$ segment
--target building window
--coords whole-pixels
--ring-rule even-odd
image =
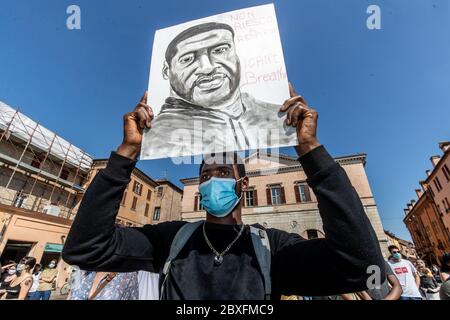
[[[273,186],[268,186],[267,191],[267,199],[268,205],[277,205],[286,204],[284,187],[280,185],[271,185]]]
[[[311,230],[307,230],[307,236],[309,240],[314,239],[318,239],[319,237],[318,231],[313,229],[309,229]]]
[[[428,188],[427,186],[427,190],[429,190],[432,198],[436,197],[435,196],[433,189],[430,185]]]
[[[444,175],[446,178],[447,182],[450,182],[450,171],[447,165],[445,164],[443,167],[442,172],[443,170]]]
[[[147,217],[148,217],[149,210],[149,206],[150,207],[148,203],[147,202],[145,209],[144,216]]]
[[[142,184],[136,181],[135,180],[133,187],[133,192],[138,195],[141,195],[142,193]]]
[[[133,197],[133,201],[132,203],[131,210],[136,211],[137,203],[138,199],[137,197]]]
[[[122,206],[125,206],[126,202],[127,192],[124,192],[123,197],[121,203]]]
[[[251,190],[245,191],[245,207],[256,207],[257,205],[257,193],[255,189]]]
[[[147,192],[147,201],[151,201],[152,191],[149,189]]]
[[[305,183],[300,183],[295,186],[295,190],[296,198],[297,203],[300,203],[311,202],[311,197],[309,188],[307,184]]]
[[[203,211],[204,209],[204,208],[201,202],[201,198],[200,194],[196,194],[194,201],[194,211]]]
[[[22,208],[23,205],[25,200],[27,199],[27,195],[26,195],[21,192],[16,196],[16,198],[14,202],[14,207],[21,208]]]
[[[80,177],[79,180],[79,186],[83,186],[85,182],[86,178],[85,180],[85,177]]]
[[[157,189],[157,197],[162,197],[163,195],[163,188],[162,186],[158,186]]]
[[[448,213],[450,212],[450,204],[448,200],[448,198],[444,198],[446,199],[442,200],[443,206],[444,204],[445,212]]]
[[[35,168],[40,169],[41,164],[42,160],[36,155],[34,155],[34,157],[31,163],[31,166]]]
[[[281,197],[281,187],[277,186],[279,187],[272,187],[271,189],[271,193],[272,205],[278,205],[282,204]]]
[[[434,233],[437,234],[439,233],[438,226],[437,227],[437,222],[433,220],[432,223],[432,228]]]
[[[63,169],[60,174],[60,178],[64,180],[68,180],[69,175],[69,171],[65,169]]]
[[[154,221],[159,221],[160,219],[161,209],[160,207],[156,207],[154,211],[153,218]]]
[[[75,196],[74,195],[70,206],[71,209],[74,209],[77,203],[77,197]]]
[[[438,178],[436,177],[434,181],[435,186],[438,192],[440,192],[442,190],[442,186]]]

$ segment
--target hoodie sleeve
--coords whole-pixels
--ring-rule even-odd
[[[148,225],[141,228],[124,228],[115,226],[116,218],[120,207],[120,203],[125,189],[130,180],[131,173],[135,167],[136,162],[116,154],[112,153],[106,168],[98,173],[87,190],[67,238],[62,254],[64,260],[69,264],[79,266],[82,270],[93,271],[124,272],[142,271],[158,272],[163,261],[163,257],[168,246],[167,236],[173,236],[179,226],[175,223],[165,223],[158,225]]]

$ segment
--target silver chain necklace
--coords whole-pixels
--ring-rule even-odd
[[[226,254],[242,235],[245,228],[245,225],[243,224],[237,236],[228,246],[222,253],[219,253],[212,245],[206,234],[206,220],[203,225],[203,234],[206,242],[215,255],[214,259],[214,263],[216,266],[220,266],[223,262],[223,256]]]

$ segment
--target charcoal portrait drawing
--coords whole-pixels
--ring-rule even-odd
[[[241,91],[241,61],[236,49],[235,32],[231,26],[225,23],[210,22],[199,24],[186,29],[177,35],[170,43],[165,52],[165,59],[162,76],[170,86],[170,94],[153,121],[152,128],[144,141],[145,153],[163,157],[168,156],[173,157],[225,151],[238,151],[288,145],[296,132],[284,124],[284,114],[279,113],[282,100],[279,105],[260,101],[249,93]]]

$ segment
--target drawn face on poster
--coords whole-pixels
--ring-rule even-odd
[[[166,55],[166,60],[163,72],[164,78],[169,81],[172,91],[179,97],[191,103],[202,107],[213,108],[219,108],[225,104],[232,103],[240,84],[241,71],[239,59],[234,41],[234,30],[228,25],[211,22],[195,26],[182,33],[169,44]]]
[[[284,125],[285,115],[278,112],[283,101],[289,97],[287,79],[275,11],[273,5],[265,5],[219,15],[160,30],[155,33],[149,87],[149,104],[153,109],[156,116],[151,128],[144,136],[141,159],[189,156],[212,153],[283,147],[297,144],[295,130]]]

